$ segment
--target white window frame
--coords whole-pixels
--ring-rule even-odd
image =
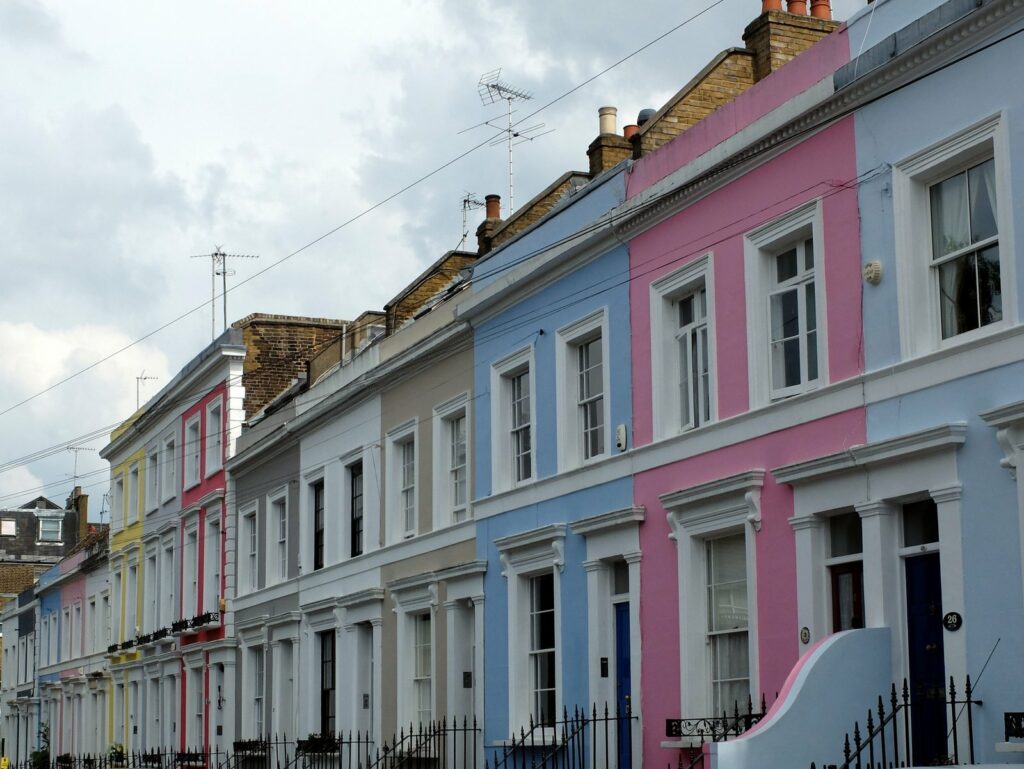
[[[557,330],[556,359],[557,384],[556,395],[558,465],[560,472],[602,459],[610,455],[613,432],[611,421],[611,409],[608,312],[602,308]],[[579,346],[599,338],[602,354],[602,384],[603,452],[585,459],[584,437],[583,433],[584,427],[578,391],[579,370],[578,357]]]
[[[5,518],[0,521],[0,536],[7,536],[14,537],[17,533],[17,521],[13,518]]]
[[[161,503],[166,503],[177,496],[177,467],[178,451],[177,434],[173,431],[162,439],[160,446],[161,465],[160,469],[161,483]]]
[[[416,698],[415,651],[417,618],[428,613],[431,618],[431,656],[430,663],[431,713],[437,713],[438,696],[437,677],[438,630],[437,626],[438,586],[433,575],[417,575],[410,578],[399,580],[390,585],[393,604],[397,615],[396,642],[399,653],[396,665],[396,676],[398,683],[398,719],[400,723],[412,723],[415,729],[418,719],[418,702]]]
[[[204,527],[203,536],[203,564],[204,568],[203,581],[201,586],[203,599],[202,604],[203,613],[215,612],[219,614],[223,578],[222,569],[223,535],[219,502],[214,507],[206,509],[203,523]]]
[[[251,690],[251,708],[248,731],[252,737],[259,739],[265,737],[269,732],[267,725],[268,713],[266,691],[266,650],[263,642],[247,647],[248,654],[251,671],[245,676]]]
[[[555,615],[555,671],[556,693],[555,714],[560,713],[564,704],[563,681],[563,650],[561,628],[561,575],[564,565],[565,524],[554,524],[521,533],[495,539],[503,568],[502,575],[507,579],[508,601],[509,721],[509,735],[516,735],[521,728],[528,728],[532,711],[533,675],[530,669],[530,578],[548,573],[552,575]],[[542,728],[538,730],[538,741],[555,739],[554,729]]]
[[[465,392],[434,408],[432,424],[433,442],[433,524],[435,529],[460,522],[471,518],[470,492],[471,488],[471,428],[469,410],[469,394]],[[465,418],[465,428],[466,460],[463,470],[465,477],[466,498],[464,504],[456,508],[453,502],[451,451],[452,447],[451,432],[453,421],[459,418]]]
[[[531,482],[538,477],[537,459],[536,378],[535,353],[533,344],[514,352],[491,365],[490,389],[492,458],[492,492],[506,491]],[[530,390],[531,472],[530,476],[516,481],[512,469],[513,458],[511,432],[511,378],[523,372],[527,373]]]
[[[804,204],[747,234],[744,239],[745,279],[747,302],[747,330],[749,397],[750,408],[765,406],[777,400],[810,391],[826,385],[829,381],[826,274],[824,264],[826,247],[823,232],[821,200],[815,200]],[[771,309],[770,297],[777,289],[774,270],[774,256],[808,237],[814,242],[814,276],[818,377],[783,389],[773,389],[770,350]]]
[[[680,400],[680,370],[681,364],[677,334],[679,328],[678,301],[703,285],[706,297],[706,321],[708,341],[709,379],[709,416],[706,425],[718,420],[717,401],[716,332],[713,253],[709,252],[653,282],[650,288],[650,304],[653,432],[655,439],[664,439],[704,425],[683,424]]]
[[[62,516],[38,516],[38,536],[37,543],[47,545],[60,545],[63,541],[63,523]],[[56,538],[44,538],[44,524],[51,524],[56,522]]]
[[[679,613],[681,714],[684,718],[705,717],[712,712],[712,650],[708,642],[707,567],[707,541],[742,532],[745,540],[748,626],[749,684],[751,697],[755,700],[760,696],[760,681],[758,665],[758,622],[756,540],[761,521],[761,494],[765,473],[764,469],[756,469],[661,495],[660,500],[667,511],[672,537],[676,540]],[[702,618],[699,622],[691,621],[696,617]]]
[[[147,450],[145,460],[145,510],[148,515],[158,509],[161,501],[160,484],[160,473],[159,448],[154,445]]]
[[[238,557],[240,576],[238,584],[240,594],[249,594],[259,590],[258,570],[259,548],[258,503],[254,501],[238,508],[239,528]],[[254,545],[256,551],[251,551]]]
[[[389,543],[399,542],[417,535],[419,526],[419,494],[420,490],[419,465],[420,452],[417,420],[413,419],[394,428],[387,434],[386,441],[388,459],[386,501],[388,513],[387,539]],[[403,471],[404,447],[412,441],[413,463],[412,487],[403,486]],[[410,530],[407,525],[403,493],[410,490],[412,494],[412,509],[413,526]]]
[[[131,464],[127,475],[128,479],[127,510],[126,525],[138,521],[140,517],[140,508],[143,502],[142,493],[144,490],[141,485],[142,481],[139,461],[136,461]]]
[[[164,595],[159,601],[157,627],[169,627],[175,618],[179,598],[177,588],[179,584],[175,567],[175,532],[166,533],[160,540],[158,555],[158,572],[160,576],[159,585],[166,585]],[[165,557],[170,550],[170,561]]]
[[[209,478],[222,469],[224,460],[224,436],[226,432],[223,398],[218,397],[205,406],[205,421],[206,429],[203,443],[204,447],[205,469],[204,477]],[[212,413],[215,411],[219,413],[218,420],[219,424],[216,431],[211,429]]]
[[[272,533],[274,546],[270,548],[270,536],[266,548],[266,570],[269,585],[272,574],[274,582],[279,583],[288,580],[289,551],[289,539],[290,513],[288,501],[288,486],[286,485],[275,490],[266,497],[266,504],[268,524],[268,533]],[[281,537],[281,524],[278,503],[283,514],[284,538]],[[282,543],[283,545],[283,561],[281,555]]]
[[[190,619],[198,614],[199,598],[199,590],[203,588],[198,581],[199,549],[199,539],[198,516],[193,514],[183,527],[182,556],[182,590],[181,605],[182,619]],[[194,535],[195,541],[194,547],[189,547],[189,541]]]
[[[111,486],[111,522],[115,529],[119,527],[123,527],[125,511],[125,475],[122,471],[114,474]]]
[[[1007,161],[1010,157],[1007,121],[1003,115],[996,114],[895,164],[892,169],[893,185],[893,216],[895,224],[895,255],[902,357],[907,359],[938,350],[971,343],[1015,324],[1017,319],[1016,264],[1012,227],[1013,220]],[[942,340],[941,330],[937,272],[932,265],[932,243],[929,192],[930,186],[989,158],[995,158],[997,221],[1003,313],[1002,320]]]
[[[186,421],[183,440],[184,460],[184,488],[189,489],[199,484],[201,479],[201,464],[202,448],[201,413],[196,413]],[[194,430],[195,438],[189,438]]]

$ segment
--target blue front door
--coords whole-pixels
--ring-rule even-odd
[[[628,716],[631,709],[631,664],[630,641],[630,620],[629,603],[618,603],[614,605],[615,611],[615,660],[616,682],[616,701],[618,717],[617,739],[618,749],[618,769],[625,769],[631,766],[631,720]]]
[[[939,553],[906,558],[906,579],[909,673],[911,701],[912,757],[914,766],[929,766],[943,763],[947,760],[946,680],[944,664],[941,583]]]

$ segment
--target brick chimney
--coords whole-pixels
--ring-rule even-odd
[[[478,227],[476,233],[478,244],[478,255],[483,256],[491,250],[493,235],[502,222],[501,217],[500,196],[495,194],[485,195],[485,219]]]
[[[632,144],[627,137],[617,133],[616,124],[617,108],[609,106],[599,108],[599,135],[590,145],[587,151],[590,162],[590,174],[594,176],[613,167],[626,158],[632,157],[633,153]]]
[[[787,11],[780,10],[781,0],[762,0],[762,14],[747,26],[743,35],[744,43],[753,55],[753,73],[755,82],[764,78],[829,34],[839,26],[839,22],[831,20],[830,0],[811,0],[811,16],[807,15],[807,0],[787,0]]]

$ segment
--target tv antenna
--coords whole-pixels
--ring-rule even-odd
[[[136,395],[137,404],[136,408],[137,410],[141,407],[140,394],[140,387],[143,382],[148,381],[156,380],[159,378],[155,376],[147,376],[144,369],[140,375],[136,376]]]
[[[73,487],[78,485],[77,482],[78,476],[77,469],[79,452],[88,451],[95,451],[97,449],[80,446],[69,446],[65,448],[74,454],[73,473]]]
[[[207,254],[193,255],[189,258],[211,258],[211,341],[216,338],[215,323],[216,276],[222,276],[222,298],[224,331],[227,327],[227,311],[226,296],[227,292],[226,281],[228,276],[236,274],[234,270],[227,267],[227,258],[238,258],[257,259],[259,255],[243,254],[229,254],[224,252],[222,246],[215,246],[214,252]]]
[[[462,214],[462,236],[457,250],[461,249],[464,245],[468,237],[468,211],[478,209],[484,207],[485,203],[477,198],[474,193],[467,191],[461,202]]]
[[[516,129],[512,121],[512,103],[531,100],[533,95],[524,90],[515,87],[500,79],[501,68],[480,75],[477,88],[483,106],[489,106],[503,100],[506,104],[506,126],[499,126],[495,122],[498,118],[489,119],[460,133],[485,125],[501,131],[503,135],[491,142],[489,146],[496,146],[502,143],[507,144],[509,189],[508,204],[509,214],[514,210],[513,147],[526,141],[531,141],[553,130],[538,132],[546,126],[543,122],[532,126]]]

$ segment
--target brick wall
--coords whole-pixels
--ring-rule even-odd
[[[746,90],[754,84],[753,61],[755,57],[752,52],[740,49],[733,49],[720,55],[665,106],[658,114],[642,127],[640,135],[641,153],[647,154],[670,141]]]
[[[779,11],[771,11],[762,14],[747,26],[743,36],[744,42],[753,55],[753,73],[755,81],[759,81],[776,70],[840,26],[840,21],[824,20],[808,16],[801,16]]]
[[[587,151],[590,163],[590,174],[594,176],[617,165],[621,161],[631,157],[633,152],[633,148],[631,142],[621,135],[609,133],[601,134],[592,142]]]
[[[385,306],[386,322],[386,333],[390,335],[416,314],[428,301],[453,283],[460,271],[474,263],[478,257],[473,253],[457,251],[451,251],[433,265]]]
[[[530,201],[502,223],[494,232],[491,241],[491,247],[496,248],[534,224],[547,214],[572,188],[578,182],[581,175],[569,173],[565,175],[554,184]]]
[[[236,322],[232,326],[242,331],[246,352],[243,368],[243,385],[245,389],[245,414],[247,418],[256,413],[287,387],[295,377],[306,372],[306,361],[332,340],[340,336],[347,321],[329,319],[261,314],[253,314]]]

